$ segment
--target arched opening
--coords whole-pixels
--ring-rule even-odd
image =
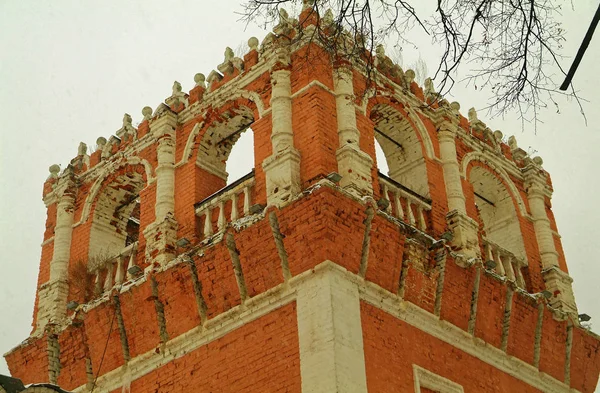
[[[196,164],[200,171],[200,176],[203,187],[200,202],[195,204],[198,232],[199,238],[207,238],[223,231],[227,225],[249,213],[254,184],[254,134],[251,128],[254,118],[253,111],[246,107],[238,107],[221,115],[222,120],[212,124],[203,134],[198,153]]]
[[[382,197],[388,200],[389,204],[385,210],[397,218],[423,231],[431,230],[430,217],[431,205],[425,159],[422,144],[413,125],[403,113],[387,105],[376,105],[369,115],[374,124],[375,146],[376,161],[378,166],[380,190]]]
[[[387,169],[387,176],[423,197],[429,197],[429,191],[426,164],[422,144],[412,124],[407,117],[395,109],[385,105],[378,105],[373,108],[370,116],[374,124],[374,132],[376,141],[380,148],[385,160],[376,157],[381,172],[383,161]]]
[[[483,228],[484,258],[488,261],[493,261],[492,266],[497,273],[517,282],[520,287],[526,288],[521,271],[526,264],[526,254],[518,217],[513,198],[501,180],[494,173],[479,166],[474,166],[469,172],[469,181],[473,187],[476,209]]]
[[[232,147],[226,161],[227,183],[228,186],[249,173],[252,172],[255,166],[254,153],[254,136],[251,127],[246,127],[240,134],[239,138]]]
[[[116,284],[120,284],[126,280],[128,270],[135,264],[140,226],[140,192],[146,184],[145,173],[142,167],[136,167],[134,171],[130,168],[125,172],[106,181],[94,202],[94,209],[91,226],[87,266],[87,270],[95,276],[95,284],[94,293],[97,295],[112,288]]]

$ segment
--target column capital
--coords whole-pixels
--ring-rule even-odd
[[[178,119],[178,115],[174,112],[165,104],[160,104],[156,111],[153,119],[149,123],[150,131],[155,137],[159,137],[166,134],[174,135],[177,124]]]
[[[548,186],[547,181],[548,176],[546,172],[538,166],[532,163],[521,169],[525,182],[525,186],[528,196],[545,196],[550,198],[552,195],[552,189]]]

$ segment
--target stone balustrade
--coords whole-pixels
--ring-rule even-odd
[[[97,296],[109,291],[114,287],[122,284],[126,281],[132,278],[131,269],[135,264],[137,254],[138,242],[135,242],[125,247],[118,255],[106,259],[99,264],[93,271],[95,278],[94,294]]]
[[[505,277],[509,280],[515,282],[519,288],[525,289],[525,283],[522,274],[521,269],[526,263],[523,259],[516,256],[511,252],[488,239],[483,238],[483,256],[486,263],[486,268],[493,271],[500,276]],[[493,264],[487,262],[493,260]]]
[[[222,189],[195,205],[195,211],[197,216],[201,218],[204,217],[203,233],[203,238],[208,238],[223,231],[228,224],[250,214],[250,209],[252,197],[252,193],[255,182],[254,170],[232,184]],[[216,231],[212,220],[214,209],[218,209],[218,218],[216,224]],[[241,210],[239,200],[243,200],[243,206]],[[226,206],[231,206],[227,210]],[[229,211],[229,216],[226,212]]]
[[[431,202],[426,198],[421,196],[399,183],[384,175],[379,172],[379,179],[382,197],[389,201],[389,205],[385,210],[395,217],[423,231],[427,231],[430,226],[428,223],[427,216],[431,210]]]

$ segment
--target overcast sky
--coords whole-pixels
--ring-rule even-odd
[[[29,336],[42,239],[45,222],[45,208],[41,199],[42,185],[48,174],[48,166],[57,163],[64,167],[76,154],[80,140],[92,146],[99,136],[108,137],[120,128],[124,112],[131,114],[135,123],[141,120],[141,109],[148,104],[154,108],[169,95],[174,80],[180,81],[185,92],[194,87],[193,76],[200,71],[206,75],[222,61],[225,47],[237,48],[251,36],[264,37],[264,30],[239,22],[240,0],[202,1],[198,0],[84,1],[0,0],[0,228],[0,244],[3,254],[0,265],[0,353],[4,353]],[[600,55],[600,33],[596,35],[575,78],[576,87],[589,102],[584,104],[588,119],[587,127],[575,103],[560,101],[560,114],[553,108],[542,113],[543,124],[535,135],[532,127],[526,126],[524,130],[514,114],[502,119],[487,119],[484,112],[479,115],[493,130],[500,129],[506,135],[515,135],[521,147],[543,157],[545,169],[552,175],[554,189],[553,206],[574,285],[579,310],[592,316],[593,325],[600,326],[599,277],[600,269],[595,252],[600,233],[599,193],[600,178],[596,173],[600,135],[600,84],[596,69]],[[566,0],[563,11],[567,37],[564,66],[568,68],[596,9],[598,0],[577,0],[573,11]],[[418,38],[419,49],[407,48],[403,54],[404,63],[411,64],[420,53],[431,70],[435,69],[436,52],[428,42]],[[461,102],[463,115],[471,107],[481,106],[485,97],[471,88],[457,87],[450,98]],[[235,168],[234,178],[250,169],[251,163]],[[6,364],[0,359],[0,374],[7,374]]]

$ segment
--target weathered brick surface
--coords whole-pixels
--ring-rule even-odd
[[[428,335],[413,327],[366,303],[361,303],[361,313],[368,389],[370,393],[399,392],[414,392],[413,371],[413,363],[463,386],[465,392],[540,392],[540,391],[500,371],[480,360],[459,350],[448,344]]]

